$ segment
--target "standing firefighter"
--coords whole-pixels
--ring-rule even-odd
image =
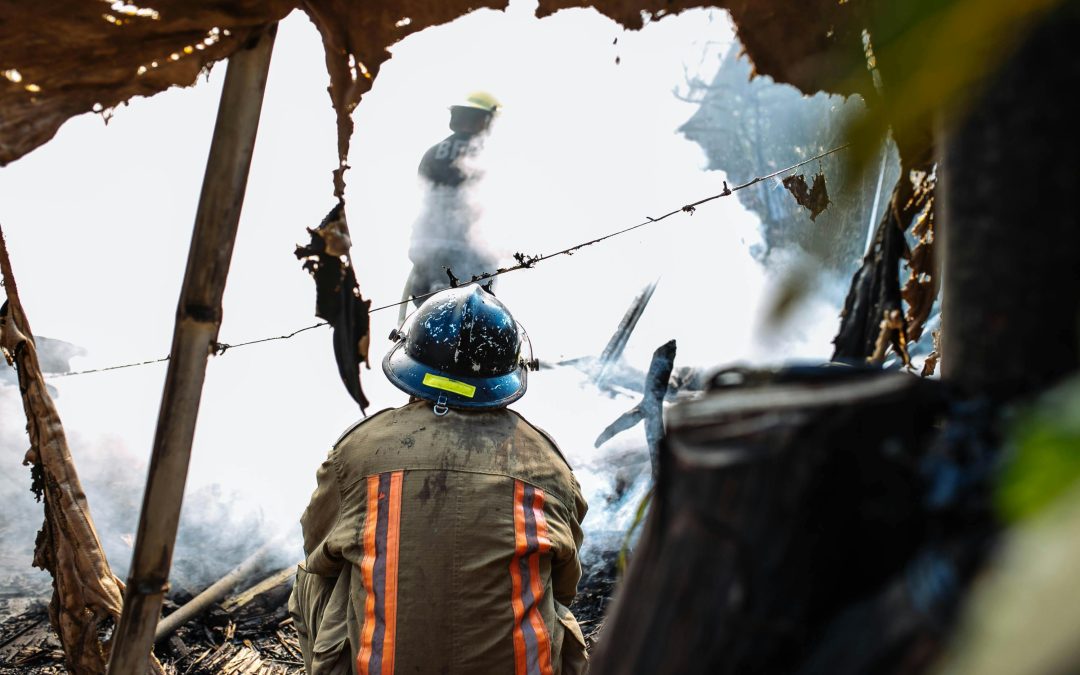
[[[377,413],[346,431],[317,473],[318,485],[302,518],[306,559],[299,569],[290,605],[308,673],[522,675],[575,675],[587,671],[583,636],[570,610],[580,575],[581,522],[587,508],[571,470],[551,438],[505,406],[523,396],[532,356],[527,336],[502,303],[475,284],[441,292],[428,299],[395,337],[398,341],[382,362],[389,381],[410,395],[409,404]]]
[[[473,238],[472,228],[477,218],[477,208],[470,202],[469,192],[481,175],[474,163],[499,105],[495,97],[483,92],[474,92],[458,105],[451,106],[449,126],[453,133],[429,149],[422,158],[418,172],[426,192],[421,213],[414,224],[409,252],[413,268],[405,288],[405,298],[421,296],[433,291],[447,287],[449,279],[445,268],[450,268],[457,277],[465,280],[493,269],[496,257]]]

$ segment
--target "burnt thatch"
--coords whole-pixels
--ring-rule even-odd
[[[335,172],[336,193],[343,193],[342,173],[352,131],[351,114],[389,56],[388,47],[415,31],[450,21],[480,7],[505,8],[506,0],[435,1],[431,0],[398,0],[358,4],[341,0],[221,0],[210,5],[158,0],[147,6],[123,2],[60,0],[39,5],[0,0],[0,166],[9,163],[49,140],[68,118],[91,111],[104,113],[136,96],[149,96],[176,85],[189,86],[201,72],[245,46],[266,27],[298,8],[308,14],[323,36],[330,79],[329,92],[338,116],[340,165]],[[629,28],[641,28],[645,17],[657,18],[693,7],[723,7],[732,12],[742,41],[758,72],[811,92],[826,88],[846,94],[869,84],[869,77],[846,77],[851,73],[865,73],[860,43],[853,22],[859,2],[837,3],[832,0],[816,0],[796,14],[777,0],[703,2],[699,0],[612,0],[590,3],[575,0],[542,0],[537,13],[542,17],[565,8],[591,6]]]

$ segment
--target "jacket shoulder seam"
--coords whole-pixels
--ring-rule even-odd
[[[393,408],[387,408],[374,413],[369,416],[363,417],[352,424],[337,438],[332,447],[336,447],[348,436],[355,430],[367,422],[382,414],[393,410]]]
[[[575,513],[574,509],[567,504],[573,504],[573,491],[568,495],[561,489],[552,490],[536,481],[526,479],[512,473],[496,471],[464,468],[448,468],[434,464],[419,463],[411,466],[379,472],[372,472],[357,477],[351,484],[341,486],[343,490],[347,490],[371,477],[394,471],[444,471],[454,473],[461,473],[477,475],[496,476],[511,480],[517,480],[542,490],[547,494],[556,498],[560,504],[571,513]]]
[[[573,472],[573,467],[566,458],[558,444],[550,433],[532,423],[519,413],[513,409],[505,408],[515,415],[525,424],[542,435],[552,446],[556,453],[568,468]]]

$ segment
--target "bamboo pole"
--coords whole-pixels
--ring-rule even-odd
[[[145,673],[168,579],[207,361],[216,341],[222,315],[221,304],[253,152],[276,27],[272,26],[254,45],[230,56],[199,202],[185,276],[179,300],[170,357],[121,620],[118,627],[108,672],[112,675]]]

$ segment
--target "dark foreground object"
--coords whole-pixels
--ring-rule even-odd
[[[937,652],[957,596],[993,529],[987,516],[970,510],[959,480],[942,487],[935,482],[944,474],[972,478],[973,445],[958,423],[946,443],[936,427],[946,410],[937,385],[911,376],[836,367],[779,373],[766,382],[716,387],[705,397],[670,409],[668,435],[661,450],[657,498],[621,592],[606,623],[592,672],[666,674],[919,672]]]

